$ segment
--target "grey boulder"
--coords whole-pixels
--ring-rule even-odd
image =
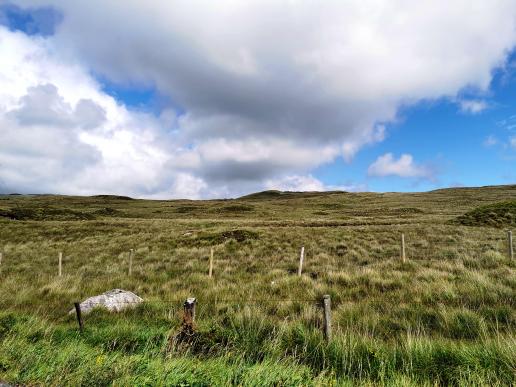
[[[133,307],[143,302],[143,299],[131,292],[119,289],[114,289],[104,293],[87,299],[80,303],[81,311],[82,314],[87,314],[97,307],[102,307],[113,312],[118,312],[128,308]],[[76,309],[72,309],[69,313],[70,314],[74,313]]]

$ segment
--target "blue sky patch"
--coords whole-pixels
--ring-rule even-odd
[[[510,184],[516,180],[516,149],[514,145],[516,136],[516,85],[515,66],[516,56],[513,52],[506,67],[495,72],[489,92],[482,95],[473,91],[461,94],[460,98],[467,100],[482,100],[487,106],[484,110],[474,113],[461,111],[460,102],[447,99],[421,103],[400,110],[400,122],[387,125],[387,136],[383,142],[363,147],[350,164],[341,159],[320,167],[315,171],[314,176],[329,185],[344,185],[351,181],[357,184],[366,184],[371,191],[423,191],[441,187]],[[397,160],[403,154],[412,154],[414,161],[435,171],[435,179],[401,178],[397,176],[374,177],[367,174],[368,167],[379,157],[387,153],[392,153]]]
[[[124,105],[133,110],[138,110],[151,113],[157,116],[165,109],[173,109],[177,115],[185,114],[185,110],[169,98],[158,91],[155,87],[148,85],[124,84],[113,82],[99,74],[94,74],[94,77],[98,80],[102,87],[102,91],[111,96]]]
[[[57,26],[61,21],[63,17],[62,14],[52,7],[22,8],[9,3],[7,4],[0,5],[0,24],[6,26],[13,31],[20,31],[25,33],[28,35],[39,35],[46,36],[53,35]]]

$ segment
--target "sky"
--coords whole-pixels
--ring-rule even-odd
[[[158,199],[189,198],[230,198],[267,189],[298,191],[423,191],[448,187],[516,184],[516,2],[512,0],[360,0],[319,2],[310,0],[152,0],[86,0],[0,0],[0,193],[51,193],[73,195],[115,194]]]

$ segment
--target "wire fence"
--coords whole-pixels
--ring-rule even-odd
[[[150,305],[157,305],[171,307],[172,316],[179,317],[179,313],[182,309],[181,318],[182,319],[180,334],[192,335],[195,330],[194,326],[194,322],[196,314],[197,298],[188,298],[178,308],[177,301],[172,302],[167,300],[152,301],[148,302],[140,301],[121,300],[120,302],[96,301],[90,301],[86,300],[81,303],[76,302],[74,305],[75,309],[75,314],[78,324],[81,333],[84,328],[84,313],[88,314],[93,310],[100,308],[105,308],[109,310],[118,312],[136,307],[144,308]],[[325,337],[329,339],[331,335],[331,303],[329,295],[325,295],[318,299],[299,299],[291,300],[280,299],[274,300],[270,299],[250,300],[252,299],[238,300],[237,309],[241,305],[246,308],[255,301],[264,302],[272,302],[277,303],[281,302],[304,303],[311,304],[320,308],[323,312],[321,319]],[[225,299],[217,301],[226,303],[234,300]],[[67,313],[69,315],[73,314],[73,309]],[[170,310],[167,318],[171,319]],[[214,306],[212,301],[211,306]]]
[[[342,271],[342,263],[348,263],[354,259],[372,259],[374,263],[391,260],[406,261],[427,261],[453,259],[458,257],[475,258],[487,253],[494,253],[504,255],[513,260],[511,242],[512,233],[508,233],[506,237],[490,235],[482,235],[481,239],[460,241],[459,236],[439,235],[429,235],[425,237],[411,232],[404,234],[404,238],[400,238],[400,234],[384,234],[378,239],[365,237],[333,243],[323,249],[311,240],[306,249],[302,248],[296,254],[291,249],[280,252],[282,257],[291,257],[287,260],[276,259],[274,268],[286,271],[287,274],[300,276],[309,275],[316,279],[319,273],[328,274]],[[223,244],[215,247],[215,277],[228,269],[239,270],[257,274],[262,270],[270,270],[267,255],[260,251],[261,259],[252,258],[244,261],[231,258],[232,250],[226,251]],[[302,298],[278,298],[273,296],[265,298],[243,297],[218,297],[212,295],[203,300],[212,305],[229,304],[233,306],[260,304],[308,303],[318,307],[322,305],[322,296]],[[108,275],[124,273],[132,279],[152,269],[147,268],[145,262],[152,253],[140,253],[136,250],[131,253],[127,251],[116,261]],[[195,249],[198,254],[193,264],[186,263],[180,266],[168,267],[163,268],[168,276],[208,275],[209,251],[214,247]],[[54,258],[47,257],[53,263],[37,273],[40,277],[42,272],[49,278],[61,277],[63,264],[65,275],[76,275],[92,269],[91,262],[78,266],[74,265],[74,270],[66,273],[66,266],[74,261],[73,257],[63,256],[60,251]],[[116,302],[121,310],[125,306],[157,307],[171,309],[173,314],[181,311],[184,299],[170,299]],[[0,253],[0,278],[8,276],[12,267],[20,266],[29,272],[34,268],[10,259],[14,252],[9,250],[9,254]],[[73,311],[71,303],[58,305],[53,311],[46,310],[48,315],[59,316],[66,316],[68,311]],[[81,308],[92,308],[106,306],[106,301],[86,301],[81,302]],[[8,300],[3,300],[0,305],[4,309],[15,309],[18,305],[10,305]],[[265,246],[264,251],[270,251]]]
[[[333,272],[341,270],[348,264],[358,261],[367,264],[400,258],[404,261],[430,261],[460,258],[476,259],[487,253],[495,253],[514,258],[513,248],[509,241],[513,238],[511,231],[504,237],[492,234],[480,235],[475,239],[459,240],[460,236],[440,235],[436,234],[420,235],[422,232],[406,232],[403,244],[400,238],[401,233],[382,233],[376,238],[371,234],[351,239],[347,238],[320,247],[316,241],[308,239],[306,245],[301,248],[302,240],[298,248],[303,249],[303,258],[300,263],[299,249],[297,253],[291,247],[271,248],[264,242],[257,247],[245,247],[239,250],[225,244],[203,247],[196,247],[190,251],[167,255],[162,251],[132,249],[125,252],[120,252],[111,259],[102,258],[106,276],[124,273],[137,276],[156,270],[161,270],[172,276],[181,276],[211,272],[215,266],[216,275],[230,271],[234,274],[240,272],[256,274],[273,268],[293,273],[298,270],[298,265],[303,265],[302,270],[308,270],[317,275],[322,272]],[[65,275],[83,274],[87,272],[93,272],[98,276],[102,272],[97,264],[82,258],[66,255],[59,251],[54,257],[46,255],[33,258],[33,264],[43,265],[38,272],[29,270],[25,272],[51,277]],[[26,250],[19,252],[11,248],[8,252],[0,252],[0,276],[4,276],[15,270],[19,273],[27,264],[18,260],[18,256],[29,254]],[[210,250],[215,252],[215,259],[210,261]]]

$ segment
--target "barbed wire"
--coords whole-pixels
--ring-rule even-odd
[[[322,307],[322,297],[315,299],[277,299],[273,300],[261,299],[243,299],[236,301],[234,299],[216,300],[220,302],[212,302],[215,300],[198,300],[197,306],[200,313],[207,308],[215,304],[227,302],[235,302],[237,307],[245,307],[250,304],[254,304],[258,302],[286,302],[309,303],[316,307]],[[53,321],[59,321],[63,322],[75,315],[75,310],[72,303],[58,306],[51,308],[41,306],[35,310],[35,316]],[[172,310],[176,313],[181,311],[184,300],[157,300],[145,301],[141,302],[131,301],[121,302],[117,302],[118,305],[138,305],[144,307],[148,305],[173,305]],[[86,315],[92,309],[101,309],[103,307],[111,311],[120,312],[133,310],[128,308],[118,309],[115,307],[111,310],[105,303],[99,302],[94,303],[81,303],[81,308],[87,309]],[[469,310],[476,311],[480,310],[483,306],[474,307],[473,305],[460,304]],[[20,310],[14,306],[3,308],[3,312],[19,312]],[[513,299],[506,299],[507,305],[515,305]],[[342,301],[337,297],[331,301],[338,303]],[[154,311],[164,313],[166,310]],[[168,314],[170,317],[170,308]]]
[[[283,302],[312,303],[319,303],[323,299],[322,295],[320,298],[306,299],[239,299],[235,298],[231,299],[196,298],[197,302],[205,301],[208,303],[234,303],[239,304],[262,303],[279,303]],[[175,300],[154,300],[132,301],[121,301],[105,302],[101,301],[97,302],[84,301],[80,302],[81,307],[93,307],[97,306],[116,307],[116,305],[158,305],[175,305],[184,303],[186,299],[179,299]],[[73,303],[69,304],[73,306]]]

